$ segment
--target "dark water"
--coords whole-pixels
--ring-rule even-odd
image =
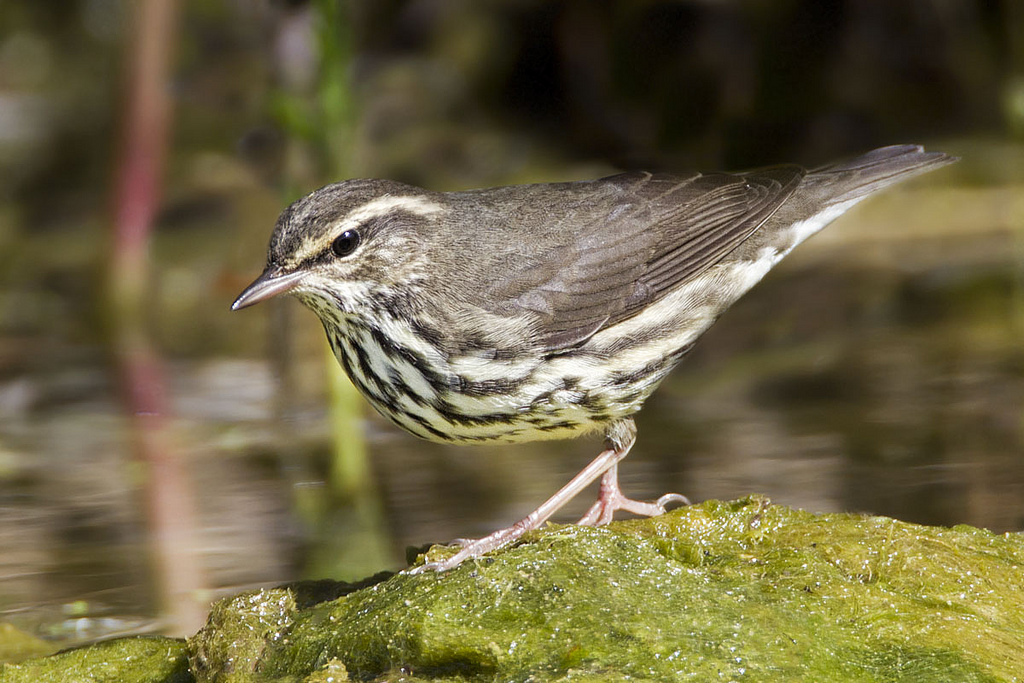
[[[985,230],[976,235],[855,249],[841,241],[808,248],[808,257],[793,257],[721,319],[638,415],[639,440],[619,475],[626,493],[643,499],[678,490],[696,500],[764,493],[774,501],[817,511],[859,511],[928,524],[973,524],[999,532],[1024,527],[1024,287],[1021,277],[1021,233]],[[131,462],[131,443],[104,348],[93,338],[63,334],[49,340],[15,335],[3,340],[0,385],[0,604],[3,618],[46,633],[86,637],[143,627],[156,610],[140,466]],[[296,390],[283,420],[274,420],[279,383],[259,352],[265,338],[250,331],[238,354],[169,353],[168,372],[174,404],[174,440],[188,459],[196,496],[201,552],[210,588],[225,591],[339,570],[323,557],[361,557],[368,527],[350,505],[336,502],[323,509],[329,447],[323,412],[321,335],[311,315],[287,301],[296,332]],[[402,566],[405,546],[483,534],[526,514],[583,466],[602,447],[598,438],[507,447],[439,447],[399,433],[372,414],[366,425],[375,485],[371,529],[386,555],[376,566],[350,566],[352,573]],[[592,502],[589,491],[557,517],[573,520]],[[227,294],[203,315],[226,316]],[[267,313],[245,318],[243,325],[266,324]]]

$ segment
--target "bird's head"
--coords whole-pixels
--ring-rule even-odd
[[[424,243],[433,231],[433,224],[444,210],[436,195],[414,187],[386,180],[351,180],[326,186],[293,203],[279,217],[270,242],[267,265],[263,273],[233,302],[232,309],[237,310],[285,293],[294,294],[323,318],[356,313],[382,295],[399,292],[413,285],[424,272]]]

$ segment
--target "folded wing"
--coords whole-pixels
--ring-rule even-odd
[[[789,198],[806,173],[797,166],[785,166],[744,174],[710,174],[685,177],[631,173],[600,179],[587,195],[598,198],[591,205],[575,210],[573,239],[555,247],[542,258],[501,280],[500,308],[527,310],[536,316],[538,333],[550,352],[580,344],[601,329],[627,318],[715,264],[755,232]]]

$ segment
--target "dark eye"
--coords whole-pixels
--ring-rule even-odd
[[[353,253],[359,244],[360,240],[359,234],[354,230],[346,230],[333,241],[331,248],[335,255],[339,257],[343,257]]]

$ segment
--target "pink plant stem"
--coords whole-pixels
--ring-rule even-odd
[[[201,625],[205,615],[204,582],[197,551],[194,503],[185,462],[169,437],[166,389],[162,364],[148,337],[146,329],[149,236],[158,207],[171,115],[168,87],[178,8],[176,0],[147,0],[135,4],[135,28],[128,56],[128,88],[124,126],[114,188],[114,242],[110,276],[115,349],[127,407],[132,420],[136,457],[143,466],[152,558],[166,630],[175,634],[192,633]]]

